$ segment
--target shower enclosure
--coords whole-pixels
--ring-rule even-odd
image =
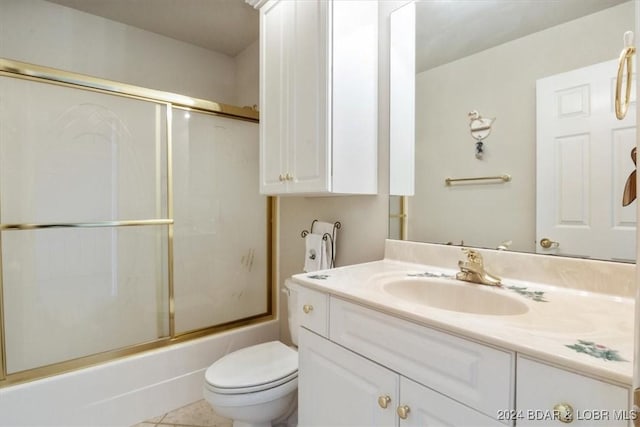
[[[257,112],[16,62],[0,59],[0,386],[48,375],[245,324],[272,319],[272,305],[270,233],[271,200],[258,194],[258,133]]]

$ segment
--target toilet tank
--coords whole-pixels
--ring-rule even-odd
[[[284,291],[288,296],[288,322],[291,338],[292,343],[296,346],[298,345],[298,330],[300,323],[299,314],[297,308],[298,293],[297,289],[298,289],[297,285],[290,280],[285,280],[285,287]]]

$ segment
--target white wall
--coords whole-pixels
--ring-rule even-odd
[[[1,0],[0,5],[0,57],[81,73],[149,88],[177,93],[234,105],[236,101],[235,60],[228,56],[116,22],[41,0]]]
[[[436,68],[417,75],[416,122],[416,194],[409,202],[409,239],[419,241],[464,243],[473,246],[495,247],[504,240],[513,240],[512,250],[535,251],[536,148],[535,117],[535,79],[616,58],[622,47],[622,34],[627,29],[633,29],[633,1],[606,10],[502,45]],[[470,136],[467,112],[477,110],[486,117],[496,117],[492,133],[485,141],[485,155],[483,160],[475,160],[475,140]],[[445,187],[445,177],[468,177],[502,174],[510,173],[514,181],[504,184]]]
[[[259,104],[258,93],[259,95],[259,42],[258,39],[235,57],[236,65],[236,100],[235,105],[240,106],[251,106]]]

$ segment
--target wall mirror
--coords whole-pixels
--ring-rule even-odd
[[[510,1],[459,1],[417,1],[405,5],[392,13],[391,146],[391,194],[413,194],[404,198],[407,217],[405,235],[408,240],[620,261],[635,262],[635,235],[637,200],[623,206],[623,197],[635,175],[635,159],[630,152],[636,145],[635,96],[624,121],[615,119],[613,100],[619,55],[623,47],[623,33],[635,29],[635,9],[633,1],[615,0]],[[412,168],[403,155],[415,149],[415,189],[394,193],[394,179]],[[482,141],[482,154],[478,156],[478,140],[470,131],[471,112],[491,120],[491,131]],[[390,238],[400,238],[399,221],[402,197],[390,196]],[[394,17],[413,7],[415,32],[410,24],[394,25]]]

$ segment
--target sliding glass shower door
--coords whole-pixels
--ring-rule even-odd
[[[3,279],[4,334],[7,374],[161,338],[168,335],[167,237],[166,164],[167,160],[166,135],[167,106],[158,103],[4,77],[0,81],[0,209]]]
[[[268,310],[268,287],[264,285],[267,274],[267,199],[258,193],[258,126],[252,123],[174,108],[172,131],[172,153],[174,184],[174,272],[176,317],[175,321],[176,333],[183,333],[213,325],[223,324],[261,314]]]
[[[65,84],[54,84],[24,76],[18,78],[0,75],[0,388],[6,380],[34,378],[116,356],[170,343],[271,315],[271,306],[268,199],[258,194],[258,124],[178,107],[169,102]]]

